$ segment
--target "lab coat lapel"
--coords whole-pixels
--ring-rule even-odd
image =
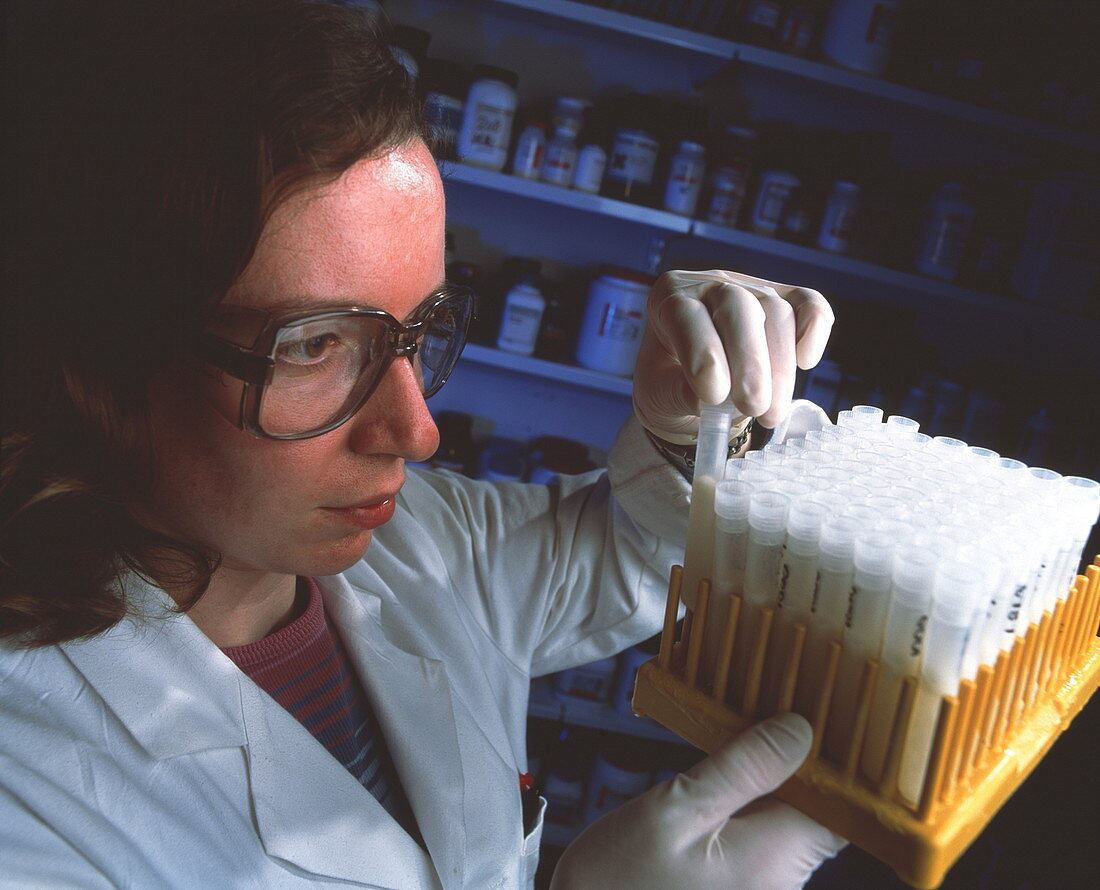
[[[390,753],[436,869],[445,887],[463,886],[467,842],[464,810],[465,786],[450,683],[443,662],[407,651],[388,640],[380,620],[380,604],[376,599],[373,610],[368,610],[341,575],[321,580],[327,608],[340,630],[349,656],[361,680],[385,734]]]
[[[361,784],[292,717],[255,685],[242,683],[241,705],[250,747],[249,773],[258,830],[267,853],[310,872],[396,890],[439,887],[435,870],[427,855]]]

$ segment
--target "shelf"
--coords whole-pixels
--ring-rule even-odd
[[[568,365],[510,353],[477,344],[468,344],[463,351],[463,361],[471,362],[574,385],[580,387],[622,396],[631,396],[633,384],[631,379],[591,370],[573,365]]]
[[[1100,152],[1100,137],[930,93],[831,65],[720,38],[569,0],[491,0],[497,5],[537,13],[582,25],[715,58],[725,59],[789,75],[847,91],[904,105],[926,112],[993,129],[1093,152]]]
[[[975,290],[935,278],[884,267],[842,255],[798,245],[753,233],[696,220],[691,233],[697,237],[809,265],[891,288],[1000,311],[1014,307],[1027,313],[1036,305],[1008,297]],[[1044,306],[1041,311],[1048,313],[1057,310]]]
[[[680,745],[687,745],[681,738],[648,718],[639,718],[618,712],[604,703],[586,701],[556,694],[547,678],[533,681],[531,685],[528,716],[578,726]]]
[[[469,184],[523,197],[658,228],[671,233],[687,234],[692,226],[689,218],[659,210],[532,180],[479,168],[452,161],[440,161],[439,168],[444,181]]]

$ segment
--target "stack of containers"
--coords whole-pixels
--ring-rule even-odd
[[[788,653],[803,648],[793,705],[809,719],[829,647],[839,642],[842,651],[824,743],[825,755],[838,758],[849,749],[856,722],[854,711],[867,658],[879,662],[859,768],[871,781],[880,781],[901,685],[908,676],[917,679],[916,699],[898,779],[900,795],[916,804],[923,786],[941,697],[955,694],[962,680],[974,680],[981,665],[990,665],[1069,591],[1090,530],[1100,514],[1100,483],[1022,464],[950,437],[928,437],[915,421],[867,405],[840,412],[836,424],[728,462],[713,489],[713,547],[691,546],[690,535],[707,534],[699,517],[690,531],[684,574],[713,579],[701,676],[713,675],[721,646],[711,632],[736,595],[742,604],[728,686],[720,696],[742,714],[771,713],[782,700]],[[710,562],[695,568],[688,561],[710,549]],[[767,651],[766,663],[752,664],[753,655]],[[770,610],[770,629],[756,626]],[[771,639],[766,647],[753,645],[761,634]],[[742,699],[744,689],[755,689],[753,702]]]

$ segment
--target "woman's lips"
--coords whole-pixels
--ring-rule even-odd
[[[392,518],[395,508],[395,498],[391,496],[380,502],[346,507],[322,507],[325,512],[347,525],[359,529],[372,529],[380,526]]]

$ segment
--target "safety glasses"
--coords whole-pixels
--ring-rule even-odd
[[[294,440],[323,435],[348,421],[367,401],[395,359],[408,358],[416,373],[425,399],[443,387],[465,345],[477,302],[471,289],[448,284],[422,305],[409,323],[401,323],[386,311],[343,306],[322,311],[299,311],[268,318],[248,348],[214,333],[201,334],[193,350],[198,357],[244,383],[237,426],[260,438]]]

